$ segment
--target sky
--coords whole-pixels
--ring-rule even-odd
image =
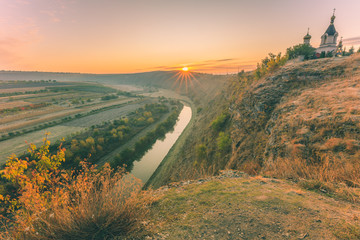
[[[162,70],[175,70],[187,66],[192,71],[214,73],[232,73],[241,70],[250,70],[269,53],[286,53],[286,48],[303,42],[303,37],[310,27],[311,45],[318,48],[321,36],[329,25],[334,8],[336,8],[335,26],[347,49],[353,45],[357,50],[360,45],[360,0],[182,0],[9,0],[0,0],[0,70],[43,71],[93,73],[129,73]]]

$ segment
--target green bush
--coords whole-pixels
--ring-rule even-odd
[[[229,113],[225,112],[226,113],[223,113],[216,118],[211,124],[211,126],[214,130],[218,132],[219,131],[223,129],[226,125],[227,121],[228,120],[230,116]]]
[[[256,70],[254,71],[254,75],[255,79],[259,79],[263,76],[269,72],[272,72],[279,68],[279,67],[284,65],[287,61],[288,60],[288,56],[287,55],[283,56],[279,52],[277,56],[276,54],[270,53],[269,54],[266,58],[262,59],[261,64],[258,63],[257,66]]]
[[[207,146],[206,148],[205,144],[199,144],[201,145],[197,145],[196,148],[196,153],[197,159],[201,160],[206,158],[207,154]]]
[[[118,98],[118,96],[116,95],[108,95],[101,97],[101,100],[105,100],[104,101]]]
[[[304,59],[307,60],[314,58],[315,54],[315,48],[314,48],[307,44],[300,44],[292,47],[288,48],[286,54],[287,54],[289,59],[294,59],[300,56],[304,56]]]
[[[224,133],[225,132],[220,132],[218,137],[217,140],[217,146],[218,150],[222,153],[226,153],[230,151],[231,149],[231,139],[229,135]]]

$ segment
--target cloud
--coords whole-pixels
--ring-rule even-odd
[[[207,62],[214,62],[212,63],[223,62],[234,61],[238,59],[231,58],[227,58],[229,59],[224,59],[210,60],[204,61]]]
[[[253,70],[256,66],[256,62],[245,62],[235,58],[229,58],[227,59],[205,60],[205,61],[190,63],[182,64],[171,66],[167,66],[163,65],[145,69],[136,69],[139,71],[179,71],[182,67],[187,66],[193,71],[197,72],[218,73],[235,73],[240,70]]]
[[[59,13],[55,10],[44,10],[40,12],[48,16],[52,22],[61,22],[61,19],[58,17]]]
[[[359,37],[355,37],[351,38],[343,39],[343,44],[348,45],[359,45],[360,43],[360,35]]]

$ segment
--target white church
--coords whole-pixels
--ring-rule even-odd
[[[340,41],[338,45],[337,44],[338,33],[335,28],[334,23],[336,17],[335,16],[335,10],[334,8],[334,12],[331,18],[330,24],[326,31],[325,32],[321,37],[321,42],[320,46],[316,49],[316,53],[318,56],[322,53],[324,52],[326,54],[330,52],[331,53],[335,56],[336,55],[338,55],[342,53],[342,38]],[[310,45],[311,34],[310,36],[309,34],[309,30],[308,28],[308,33],[304,37],[304,44],[306,44]]]

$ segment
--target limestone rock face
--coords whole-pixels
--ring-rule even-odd
[[[234,169],[241,169],[251,173],[272,168],[283,159],[302,159],[314,163],[326,157],[333,158],[337,157],[351,161],[360,156],[360,68],[360,55],[345,59],[323,59],[285,66],[273,74],[262,79],[257,83],[252,85],[244,94],[231,105],[233,116],[233,155],[227,166]]]

